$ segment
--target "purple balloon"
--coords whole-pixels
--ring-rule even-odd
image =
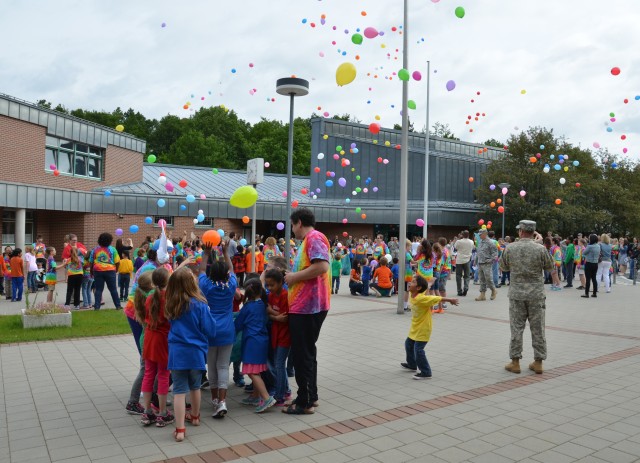
[[[123,230],[120,228],[119,228],[115,230],[115,235],[117,236],[121,236],[123,234]]]
[[[446,84],[446,89],[449,91],[455,90],[456,84],[453,80],[449,80]]]
[[[278,222],[276,228],[281,231],[282,230],[285,228],[285,224],[282,222]]]
[[[377,192],[378,191],[378,187],[373,187],[373,192]]]
[[[345,187],[347,182],[346,179],[341,177],[340,179],[339,177],[338,183],[341,187]]]

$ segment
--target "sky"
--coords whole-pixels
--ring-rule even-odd
[[[385,128],[401,122],[402,85],[396,74],[402,67],[403,2],[399,0],[273,0],[263,1],[193,0],[182,2],[159,0],[81,0],[34,1],[0,0],[0,92],[29,101],[45,99],[67,107],[93,110],[134,109],[153,119],[172,114],[186,117],[202,106],[224,105],[252,124],[262,118],[288,121],[289,101],[275,92],[276,79],[293,75],[310,80],[310,94],[295,100],[295,116],[350,114],[366,125],[377,120]],[[634,72],[640,58],[635,48],[640,41],[640,9],[637,0],[408,0],[408,73],[420,72],[421,80],[409,80],[409,98],[417,104],[408,114],[418,131],[426,125],[427,79],[430,83],[430,123],[446,123],[461,140],[480,143],[490,138],[506,141],[509,135],[532,126],[548,127],[574,145],[591,148],[595,143],[626,158],[640,160],[640,95],[640,76]],[[357,68],[356,80],[345,86],[336,85],[336,68],[347,61]],[[372,26],[379,34],[357,45],[352,42],[352,35]],[[457,6],[466,10],[463,19],[455,15]],[[450,92],[446,87],[448,80],[457,84]],[[620,68],[620,75],[611,75],[614,67]]]

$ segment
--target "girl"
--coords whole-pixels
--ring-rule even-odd
[[[174,406],[176,426],[174,437],[177,442],[181,442],[185,439],[186,393],[191,392],[191,424],[197,427],[200,423],[200,408],[201,396],[200,391],[202,372],[206,370],[204,359],[208,351],[209,339],[216,336],[216,326],[204,297],[201,293],[191,270],[185,266],[176,270],[169,279],[166,292],[165,315],[170,323],[170,329],[168,337],[169,353],[168,364],[173,380]]]
[[[562,290],[559,276],[561,271],[562,261],[562,251],[559,245],[560,243],[559,238],[553,238],[553,244],[550,248],[550,252],[552,257],[554,261],[556,272],[551,275],[553,283],[551,289],[555,291]]]
[[[404,278],[405,291],[404,296],[404,310],[406,311],[410,310],[408,306],[409,294],[408,287],[413,277],[413,266],[416,265],[416,261],[414,261],[412,253],[412,242],[408,239],[406,239],[405,244],[405,254],[406,264]]]
[[[356,258],[350,275],[349,287],[351,295],[355,295],[362,294],[363,290],[363,285],[362,280],[360,275],[361,269],[361,265],[360,260]]]
[[[244,278],[246,270],[246,263],[244,249],[243,245],[237,244],[236,252],[232,259],[233,270],[236,275],[237,281],[240,286],[242,286],[244,282]]]
[[[376,297],[382,297],[380,296],[390,297],[391,291],[393,287],[393,283],[392,282],[393,276],[391,271],[387,265],[388,263],[387,258],[384,256],[380,258],[379,265],[374,271],[372,280],[378,280],[369,287]]]
[[[24,263],[22,257],[22,250],[19,248],[15,248],[12,253],[10,261],[12,285],[12,296],[11,298],[12,302],[17,301],[21,301],[24,287]]]
[[[235,321],[235,330],[243,332],[242,343],[242,373],[249,375],[252,381],[254,391],[257,395],[256,399],[245,399],[244,403],[256,405],[255,412],[260,414],[275,404],[275,399],[268,394],[260,373],[267,370],[268,336],[266,327],[267,319],[266,304],[267,298],[259,278],[254,278],[245,282],[245,301],[243,307]]]
[[[36,258],[34,251],[33,245],[25,245],[25,254],[24,258],[25,264],[25,268],[27,276],[27,288],[30,293],[34,293],[37,291],[36,276],[38,268]]]
[[[206,298],[212,316],[216,323],[216,337],[210,339],[207,357],[207,361],[212,404],[214,409],[212,418],[223,418],[227,414],[226,397],[229,380],[229,366],[235,335],[233,316],[233,301],[237,286],[237,282],[227,248],[229,242],[225,240],[222,244],[222,252],[224,256],[224,261],[214,259],[207,272],[207,267],[212,251],[212,246],[205,244],[202,260],[199,267],[199,287]]]
[[[274,351],[275,375],[276,377],[275,406],[284,406],[289,388],[286,365],[290,350],[291,344],[288,323],[288,313],[289,309],[288,300],[288,291],[283,287],[284,283],[284,275],[281,270],[272,268],[268,270],[265,275],[265,282],[266,286],[269,291],[268,300],[268,309],[269,319],[272,320],[271,331],[271,346]]]
[[[12,248],[8,246],[5,249],[2,257],[3,261],[3,269],[4,285],[5,295],[7,300],[12,300],[12,278],[10,260],[11,260]]]
[[[430,339],[432,328],[432,320],[431,311],[432,307],[443,301],[448,302],[454,305],[458,305],[458,298],[445,298],[438,296],[428,295],[428,282],[421,275],[416,275],[409,284],[410,304],[412,315],[411,327],[408,336],[405,341],[406,362],[400,363],[402,367],[415,372],[417,368],[419,372],[413,376],[413,379],[418,380],[429,378],[433,375],[430,366],[424,351],[426,345]]]
[[[81,250],[74,246],[70,246],[70,258],[63,261],[63,266],[66,266],[67,272],[67,287],[65,305],[69,307],[72,295],[73,295],[74,309],[78,310],[80,302],[80,295],[82,284],[84,277],[84,257]]]
[[[81,290],[82,294],[83,308],[86,309],[90,308],[92,301],[92,293],[93,279],[91,275],[91,265],[88,260],[85,260],[83,267],[83,276]]]
[[[277,240],[273,237],[269,237],[265,240],[265,244],[263,248],[263,252],[265,264],[265,269],[269,268],[268,267],[269,260],[273,257],[280,254],[280,250],[277,246]]]
[[[137,256],[134,263],[134,273],[136,272],[144,265],[145,261],[145,252],[143,248],[139,248],[137,251]]]
[[[166,409],[167,396],[169,385],[169,372],[167,368],[168,356],[168,337],[170,326],[164,314],[165,310],[165,293],[169,278],[169,271],[162,266],[153,271],[151,278],[156,290],[145,300],[145,316],[144,320],[145,332],[142,356],[145,361],[145,371],[142,383],[143,403],[145,410],[140,422],[146,426],[155,422],[157,427],[163,427],[174,422],[176,418]],[[150,405],[156,376],[158,382],[157,391],[160,413],[157,417]]]
[[[581,238],[574,240],[575,251],[574,256],[574,260],[576,271],[580,279],[580,285],[576,290],[584,290],[586,282],[584,267],[584,262],[583,253],[586,246],[586,241]]]
[[[45,282],[47,285],[48,290],[47,297],[47,302],[53,302],[53,298],[55,290],[57,279],[57,265],[55,260],[56,250],[54,247],[48,247],[45,252],[46,260],[47,258],[46,267]]]
[[[434,280],[434,276],[435,258],[431,242],[427,239],[423,239],[420,245],[416,259],[416,274],[422,277],[431,285]]]

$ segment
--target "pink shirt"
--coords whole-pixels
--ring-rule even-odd
[[[329,310],[330,306],[330,271],[313,279],[301,281],[292,285],[288,289],[289,313],[294,314],[313,314]],[[301,271],[309,267],[313,260],[323,260],[330,263],[329,242],[325,235],[316,230],[312,230],[305,237],[299,249],[293,265],[293,272]]]

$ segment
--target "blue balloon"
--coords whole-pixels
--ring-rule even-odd
[[[129,227],[129,229],[130,233],[134,234],[138,232],[139,230],[139,226],[134,224]]]
[[[202,214],[198,214],[196,218],[199,223],[203,222],[205,218],[206,217]]]
[[[187,209],[187,206],[183,204],[180,205],[180,210],[182,210],[183,211]]]
[[[555,170],[560,170],[561,168],[560,164],[555,164],[554,167]]]
[[[350,203],[351,199],[350,198],[346,198],[345,201],[346,203]]]
[[[578,160],[574,160],[573,163],[573,165],[577,167],[580,164]]]
[[[195,196],[191,194],[190,194],[186,196],[186,201],[189,203],[191,203],[195,201]]]
[[[618,167],[618,164],[615,162],[614,161],[611,165],[611,167],[615,169],[616,168]]]
[[[158,207],[164,207],[166,205],[166,201],[163,199],[159,199],[157,202]]]
[[[550,155],[550,159],[552,160],[556,158],[555,157],[552,153],[552,155]]]
[[[105,190],[104,192],[104,196],[107,197],[111,196],[112,192],[109,190]]]
[[[148,216],[145,219],[145,223],[148,224],[152,224],[153,222],[153,218]]]
[[[331,180],[326,180],[325,185],[328,187],[332,187],[333,185],[333,181]]]
[[[610,127],[607,127],[606,131],[608,132],[612,132],[614,130]]]
[[[240,243],[242,246],[246,246],[247,242],[246,239],[242,238],[240,241]]]
[[[223,230],[222,229],[218,229],[217,231],[220,236],[220,237],[224,237],[225,234]]]
[[[635,98],[635,100],[640,100],[640,95],[636,95]]]
[[[540,150],[544,150],[545,146],[546,145],[542,144],[540,146]]]

